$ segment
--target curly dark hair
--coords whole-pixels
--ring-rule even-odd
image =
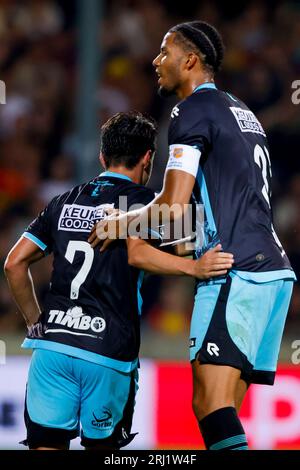
[[[181,44],[186,50],[192,50],[199,55],[205,65],[215,74],[220,69],[224,54],[224,45],[220,33],[211,25],[203,21],[193,21],[178,24],[170,29],[169,32],[173,33],[177,33],[175,40]]]
[[[148,115],[135,111],[130,112],[120,112],[111,117],[101,128],[101,149],[106,166],[116,166],[121,164],[130,169],[134,168],[148,150],[154,152],[156,148],[157,128],[156,122]]]

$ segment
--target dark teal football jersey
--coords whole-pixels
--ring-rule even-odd
[[[50,286],[44,302],[42,316],[45,329],[44,338],[36,340],[26,339],[23,347],[39,347],[60,351],[87,359],[125,371],[130,370],[132,364],[136,364],[140,343],[140,319],[141,299],[140,290],[143,273],[128,265],[126,240],[117,240],[104,252],[100,254],[99,247],[93,249],[87,241],[90,231],[94,224],[103,218],[107,207],[119,208],[120,201],[127,202],[127,209],[136,204],[147,205],[155,196],[150,189],[132,182],[128,177],[113,172],[106,172],[88,183],[76,187],[64,194],[54,198],[46,208],[29,226],[24,235],[33,241],[44,251],[53,252],[53,269]]]
[[[187,146],[198,149],[201,153],[199,165],[194,173],[196,180],[191,201],[196,204],[203,204],[205,216],[204,225],[204,244],[197,252],[198,257],[209,248],[221,242],[224,251],[233,253],[235,261],[234,270],[256,273],[283,270],[291,270],[291,266],[273,227],[271,201],[271,165],[268,144],[265,132],[259,121],[243,102],[228,93],[216,89],[215,84],[204,84],[196,89],[194,93],[178,104],[172,111],[169,132],[169,145],[174,149],[178,161],[182,153],[179,145]]]

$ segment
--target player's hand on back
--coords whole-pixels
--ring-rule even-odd
[[[101,245],[100,252],[104,251],[114,240],[127,237],[127,214],[119,209],[106,208],[107,217],[95,224],[91,231],[89,236],[88,241],[91,245],[93,249],[100,244]]]
[[[233,254],[223,252],[221,244],[219,244],[213,248],[209,250],[195,262],[195,277],[199,279],[205,280],[210,278],[219,276],[226,275],[228,271],[232,266],[234,262]]]

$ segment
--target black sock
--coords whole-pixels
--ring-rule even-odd
[[[199,422],[199,425],[207,450],[244,450],[248,449],[248,445],[246,436],[244,430],[234,407],[226,407],[217,410],[208,415]]]

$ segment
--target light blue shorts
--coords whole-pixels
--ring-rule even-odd
[[[268,282],[258,283],[243,279],[237,275],[230,275],[225,284],[199,286],[195,299],[195,303],[192,317],[190,337],[190,361],[197,359],[203,364],[215,364],[232,366],[241,370],[241,378],[248,382],[268,384],[272,385],[274,381],[281,341],[293,287],[293,280],[276,280]]]
[[[124,435],[125,430],[129,434],[133,414],[135,394],[137,390],[137,370],[130,373],[125,373],[100,365],[60,353],[36,348],[33,353],[29,371],[26,398],[26,404],[28,441],[36,442],[36,424],[48,429],[55,429],[69,431],[70,438],[76,437],[79,433],[81,427],[83,439],[103,440],[118,432]],[[38,444],[47,446],[47,442]]]

